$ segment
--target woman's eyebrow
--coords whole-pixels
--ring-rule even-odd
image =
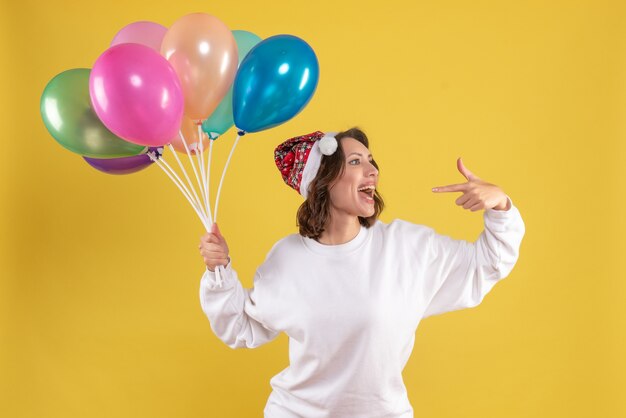
[[[361,157],[364,156],[360,153],[356,152],[353,152],[349,154],[348,157],[354,154],[355,154]],[[370,154],[368,154],[368,157],[372,157],[372,155]]]

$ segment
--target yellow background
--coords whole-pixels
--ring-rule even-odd
[[[255,350],[231,350],[213,335],[199,305],[198,286],[204,266],[196,248],[203,228],[178,190],[157,167],[130,176],[108,176],[90,168],[82,159],[59,146],[44,128],[39,112],[39,98],[48,80],[68,68],[90,67],[120,28],[137,20],[150,20],[168,26],[185,14],[200,11],[215,15],[233,29],[246,29],[264,38],[284,32],[304,38],[318,54],[321,72],[317,94],[299,116],[276,128],[244,137],[235,154],[223,190],[219,223],[230,245],[232,258],[245,286],[275,240],[295,231],[295,212],[302,199],[283,184],[272,158],[273,147],[286,138],[316,130],[342,130],[357,124],[371,136],[373,153],[381,167],[381,190],[387,204],[382,221],[400,218],[434,227],[439,233],[473,241],[483,228],[482,212],[466,211],[453,203],[459,193],[433,194],[430,187],[466,181],[455,167],[459,155],[474,174],[503,188],[520,210],[527,227],[519,261],[510,276],[496,286],[479,307],[427,319],[419,326],[415,350],[403,374],[416,417],[626,417],[626,374],[624,240],[626,101],[626,5],[620,1],[421,1],[415,2],[309,1],[88,1],[43,2],[3,0],[0,15],[1,220],[0,343],[0,417],[260,417],[270,390],[269,379],[288,365],[286,336]],[[234,136],[232,129],[215,144],[213,190]]]

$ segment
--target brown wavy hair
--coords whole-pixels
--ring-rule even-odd
[[[308,197],[299,208],[297,214],[297,223],[300,235],[318,240],[331,217],[330,208],[331,204],[330,191],[335,181],[343,174],[345,167],[345,155],[340,145],[343,138],[353,138],[369,148],[369,141],[365,133],[357,127],[354,127],[334,135],[339,143],[336,152],[329,156],[323,155],[317,175],[310,183]],[[378,218],[384,207],[384,202],[377,188],[374,193],[374,203],[375,211],[372,216],[365,218],[359,216],[359,223],[366,227],[372,226]],[[377,163],[372,159],[372,165],[379,169]]]

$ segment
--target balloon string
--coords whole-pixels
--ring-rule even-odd
[[[204,193],[204,196],[206,204],[206,212],[211,225],[214,221],[211,218],[210,206],[209,204],[208,187],[206,182],[204,183],[207,190],[200,185],[200,181],[194,164],[192,160],[185,140],[181,131],[180,133],[181,137],[186,150],[193,167],[197,182],[199,186]],[[203,151],[203,144],[201,132],[201,126],[198,126],[199,140],[199,147],[200,153],[198,156],[198,152],[196,149],[196,154],[203,179],[203,182],[205,179],[205,175],[204,171],[203,158],[201,158]],[[223,280],[222,279],[223,270],[223,266],[218,266],[215,270],[216,282],[219,287],[222,287]],[[209,176],[209,172],[207,170],[206,176]],[[207,231],[211,231],[208,228]],[[213,149],[210,147],[211,151]]]
[[[178,131],[181,138],[189,159],[191,165],[195,175],[198,186],[202,191],[203,189],[199,179],[197,171],[185,139],[182,131]],[[191,186],[191,181],[187,175],[185,170],[184,173],[194,193],[199,204],[201,205],[202,200],[198,196],[196,192],[194,187]],[[177,155],[174,156],[178,159]],[[206,217],[206,213],[204,211],[205,215]]]
[[[172,181],[179,189],[191,205],[197,214],[205,228],[207,232],[210,230],[205,217],[201,213],[197,206],[193,201],[188,191],[183,190],[184,186],[176,174],[177,173],[172,173],[177,177],[178,181],[168,171],[165,167],[166,163],[156,158],[153,154],[149,153],[150,159],[155,162]]]
[[[179,189],[188,201],[200,219],[207,232],[211,231],[209,220],[199,207],[199,202],[193,200],[189,192],[180,178],[176,173],[163,158],[157,159],[154,153],[148,153],[151,160],[157,163],[157,164]],[[216,276],[216,283],[218,287],[222,287],[223,283],[222,274],[224,274],[224,266],[217,266],[214,272]],[[189,151],[185,143],[185,147],[189,156]],[[172,173],[168,172],[168,168]],[[175,150],[171,150],[175,153]],[[192,161],[191,156],[190,159]],[[187,179],[189,181],[188,176]]]
[[[197,194],[193,185],[187,173],[187,171],[180,160],[175,150],[171,144],[168,144],[168,146],[172,152],[177,162],[187,181],[187,184],[193,193],[194,198],[195,196],[194,202],[197,206],[201,207],[201,201]],[[206,213],[203,209],[202,212],[206,218]],[[170,170],[174,173],[176,172],[173,169]],[[187,190],[190,196],[191,196],[191,192]],[[184,184],[181,179],[181,183],[184,187]]]
[[[167,163],[163,157],[161,157],[159,161],[163,163],[163,164],[169,171],[178,181],[179,183],[182,187],[187,193],[190,198],[193,201],[194,207],[200,211],[204,219],[207,219],[206,213],[204,212],[202,207],[199,201],[195,200],[193,200],[191,193],[187,188],[184,183],[177,174],[175,170],[173,170],[171,166]],[[192,190],[193,192],[193,187]]]
[[[232,156],[234,152],[236,146],[241,136],[238,134],[234,143],[232,147],[224,168],[220,181],[217,194],[215,203],[214,218],[214,222],[217,222],[217,218],[219,201],[222,187],[225,175]]]
[[[198,126],[199,130],[198,135],[198,140],[196,148],[194,153],[196,158],[196,162],[200,172],[198,180],[197,178],[199,189],[200,187],[202,198],[203,205],[205,201],[204,176],[205,173],[203,163],[203,158],[199,158],[203,153],[203,142],[201,134],[201,128],[202,127]],[[203,180],[200,183],[200,177]]]
[[[203,140],[203,133],[201,123],[198,126],[198,137],[200,138],[199,147],[200,153],[196,152],[196,154],[201,171],[201,176],[203,185],[202,188],[204,198],[205,210],[209,219],[211,224],[213,223],[209,204],[209,200],[207,182],[207,178],[209,175],[205,168],[203,155],[204,151]]]
[[[210,218],[213,223],[213,218],[211,214],[211,208],[209,203],[210,197],[210,176],[211,164],[212,158],[213,144],[215,141],[209,137],[209,150],[207,160],[206,184],[207,198],[207,207]]]
[[[209,215],[209,219],[211,219],[211,225],[213,222],[213,218],[211,218],[211,213],[209,201],[210,191],[210,175],[213,147],[214,141],[209,135],[209,150],[207,159],[205,183],[207,200],[206,201],[207,208]],[[224,266],[219,265],[215,270],[216,282],[219,287],[222,287],[223,280],[222,279],[222,275],[224,272]]]
[[[201,163],[199,154],[202,152],[200,149],[196,149],[195,153],[196,160],[200,173],[199,177],[202,178],[204,177],[204,171],[202,167],[202,163]],[[201,185],[199,185],[201,192],[201,201],[202,205],[205,205],[205,201],[206,199],[204,189],[204,182],[203,180]],[[205,213],[207,213],[207,217],[208,217],[208,213],[205,207]],[[200,181],[197,182],[200,183]]]

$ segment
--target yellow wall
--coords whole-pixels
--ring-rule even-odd
[[[81,158],[60,147],[45,130],[39,112],[39,98],[48,80],[66,69],[91,66],[119,29],[132,21],[151,20],[168,26],[184,14],[200,11],[216,15],[232,29],[246,29],[264,38],[281,32],[300,36],[312,45],[320,60],[321,74],[318,91],[303,113],[280,127],[244,137],[233,159],[222,197],[220,224],[245,287],[251,286],[253,272],[276,240],[294,231],[299,196],[283,184],[271,158],[274,146],[288,137],[317,130],[341,130],[357,124],[372,137],[372,150],[382,169],[381,189],[388,205],[382,219],[387,222],[397,217],[428,225],[456,238],[474,240],[482,229],[482,214],[464,210],[453,203],[458,194],[432,194],[433,186],[465,181],[454,162],[460,155],[473,173],[505,189],[523,214],[527,230],[517,267],[478,307],[427,319],[419,326],[415,350],[403,375],[417,417],[625,417],[626,374],[624,241],[626,104],[626,5],[620,1],[437,1],[364,3],[360,1],[134,1],[46,2],[2,0],[0,23],[0,115],[2,135],[0,158],[0,417],[260,417],[270,390],[269,379],[288,364],[286,336],[255,350],[230,350],[213,335],[199,305],[198,286],[204,267],[196,249],[203,228],[181,194],[157,167],[131,176],[107,176],[90,168]],[[216,144],[215,166],[220,170],[235,134],[232,130]]]

